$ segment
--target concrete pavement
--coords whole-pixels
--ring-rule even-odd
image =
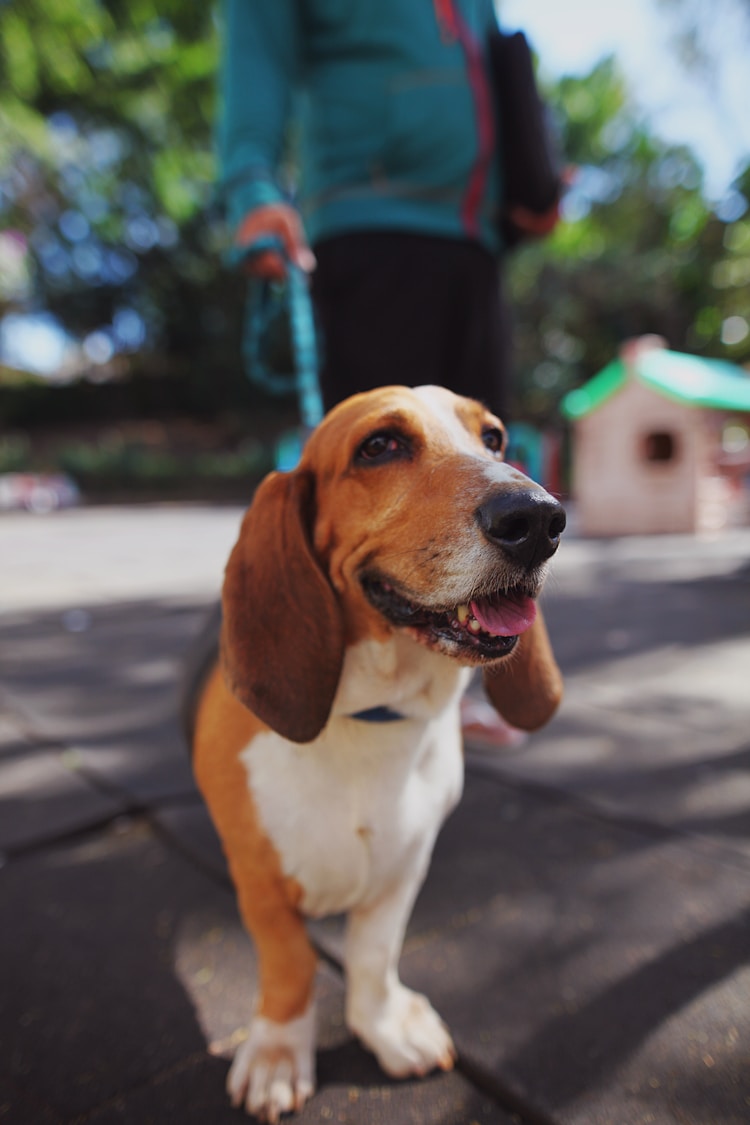
[[[466,795],[442,834],[407,936],[401,970],[408,983],[425,990],[451,1026],[461,1054],[457,1071],[418,1082],[391,1082],[344,1028],[338,919],[313,927],[325,959],[320,972],[319,1090],[298,1121],[443,1125],[530,1123],[738,1125],[750,1121],[750,533],[738,530],[712,540],[678,537],[564,542],[545,599],[547,619],[566,676],[567,696],[558,718],[518,750],[492,753],[468,747]],[[182,654],[216,594],[240,509],[157,505],[0,517],[0,882],[4,924],[0,928],[0,1123],[226,1122],[243,1120],[227,1106],[222,1087],[229,1055],[246,1028],[254,969],[253,953],[239,925],[218,847],[193,785],[176,720],[176,685]]]

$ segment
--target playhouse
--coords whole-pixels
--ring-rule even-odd
[[[594,536],[711,531],[750,521],[750,374],[730,363],[669,351],[659,337],[646,337],[625,343],[618,357],[586,384],[566,395],[561,408],[573,425],[572,488],[582,533]]]

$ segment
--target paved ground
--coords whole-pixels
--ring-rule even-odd
[[[344,1028],[337,921],[315,927],[315,939],[327,958],[320,973],[319,1091],[298,1120],[373,1125],[452,1125],[685,1123],[689,1125],[741,1125],[750,1119],[750,534],[740,530],[709,542],[676,536],[592,543],[568,536],[546,599],[548,621],[567,679],[566,705],[551,726],[512,754],[469,750],[465,798],[440,838],[431,872],[410,927],[401,968],[408,982],[427,991],[452,1028],[461,1053],[456,1072],[418,1082],[389,1082]],[[175,719],[176,683],[182,654],[215,595],[239,510],[160,506],[0,517],[0,845],[6,860],[0,872],[0,1124],[238,1123],[222,1092],[228,1057],[246,1027],[254,972],[253,953],[240,928],[215,840],[195,792]]]

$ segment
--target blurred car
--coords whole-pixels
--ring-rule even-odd
[[[0,510],[24,510],[37,514],[42,514],[79,505],[81,501],[80,491],[74,481],[64,474],[8,473],[0,475]]]

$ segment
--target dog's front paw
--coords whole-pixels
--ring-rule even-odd
[[[455,1048],[446,1026],[424,996],[399,984],[388,993],[386,1000],[378,1004],[356,1004],[356,1010],[350,1010],[348,1022],[351,1029],[374,1053],[384,1071],[393,1077],[401,1078],[412,1074],[422,1076],[434,1069],[450,1070],[454,1064],[456,1056]]]
[[[286,1023],[277,1023],[262,1017],[256,1017],[251,1025],[249,1037],[238,1049],[227,1078],[227,1090],[234,1107],[242,1106],[260,1120],[275,1124],[282,1114],[300,1110],[314,1091],[314,1009],[312,1004],[301,1017]]]

